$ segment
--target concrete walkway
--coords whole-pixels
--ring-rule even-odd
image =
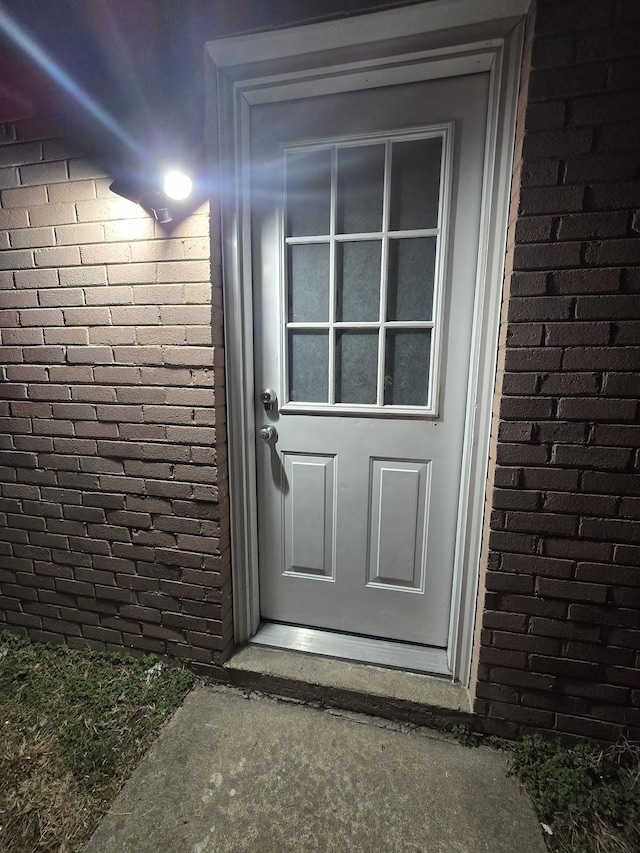
[[[399,726],[375,718],[320,710],[223,687],[210,687],[193,690],[161,734],[86,847],[84,853],[226,853],[231,850],[258,853],[488,853],[544,853],[545,847],[534,811],[515,780],[506,776],[506,758],[489,748],[467,749],[426,730],[401,731]]]

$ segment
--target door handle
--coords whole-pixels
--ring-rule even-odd
[[[263,404],[266,410],[270,410],[277,402],[277,395],[276,391],[272,388],[265,388],[261,393],[260,397]]]
[[[277,441],[278,436],[276,428],[273,425],[269,424],[262,427],[259,432],[260,438],[266,443],[271,443]]]

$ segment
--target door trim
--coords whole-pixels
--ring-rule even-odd
[[[253,332],[249,179],[249,114],[251,105],[325,94],[488,71],[490,82],[478,266],[460,498],[447,664],[455,680],[469,683],[476,606],[492,400],[495,375],[518,87],[525,14],[530,0],[435,0],[398,9],[285,30],[217,40],[207,44],[208,134],[209,150],[218,154],[217,200],[221,207],[230,493],[234,635],[236,644],[250,639],[260,625],[255,464],[254,387],[252,339]]]

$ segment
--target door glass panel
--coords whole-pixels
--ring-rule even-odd
[[[396,330],[388,329],[386,335],[386,352],[384,386],[384,405],[404,405],[427,406],[429,391],[429,375],[431,340],[431,330]]]
[[[289,330],[289,400],[296,402],[328,402],[328,333],[324,331],[307,331]]]
[[[442,271],[437,259],[446,255],[446,226],[440,213],[441,179],[443,156],[452,156],[448,140],[453,126],[449,124],[396,135],[368,137],[357,140],[310,143],[285,151],[286,189],[285,213],[287,364],[290,403],[341,404],[340,414],[347,413],[346,405],[377,406],[381,412],[392,407],[424,407],[434,414],[432,387],[440,386],[437,361],[432,365],[432,350],[441,335]]]
[[[378,331],[346,331],[337,333],[336,348],[336,380],[335,384],[336,402],[358,404],[375,404],[377,400]]]
[[[431,237],[417,238],[393,239],[389,241],[388,287],[387,296],[387,321],[425,321],[432,320],[436,249],[436,237]]]
[[[442,142],[441,136],[426,139],[400,142],[394,142],[392,148],[392,177],[390,219],[390,230],[403,230],[436,228],[438,219]]]
[[[337,320],[350,322],[359,321],[378,321],[380,311],[381,247],[381,241],[374,240],[370,241],[342,242],[336,245],[337,261],[337,277],[336,281],[337,297]]]
[[[313,151],[287,154],[286,161],[287,231],[287,236],[327,235],[330,229],[331,187],[331,149],[323,149]]]
[[[288,318],[290,322],[327,322],[329,318],[330,256],[330,248],[328,243],[311,243],[307,244],[296,244],[288,246],[288,293],[289,299]]]
[[[368,145],[355,147],[338,148],[337,221],[337,233],[356,233],[379,232],[382,228],[385,145]]]

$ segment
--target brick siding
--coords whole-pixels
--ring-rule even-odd
[[[212,672],[230,651],[232,642],[221,301],[218,251],[211,252],[209,211],[205,205],[167,234],[140,208],[110,192],[110,179],[31,120],[7,125],[0,149],[0,226],[4,241],[0,261],[0,624],[27,632],[34,640],[61,641],[80,647],[152,651],[190,659]]]
[[[186,657],[213,674],[232,647],[219,242],[215,218],[209,243],[209,213],[201,209],[168,238],[142,212],[110,194],[105,177],[26,117],[9,129],[0,150],[0,306],[2,382],[0,386],[0,607],[6,625],[34,637],[93,647],[146,649]],[[626,0],[538,0],[525,52],[506,264],[504,322],[501,329],[478,630],[475,710],[487,731],[510,736],[533,730],[607,740],[640,736],[640,492],[638,481],[639,255],[639,6]],[[295,0],[270,5],[243,0],[220,8],[212,38],[393,6],[403,2]]]
[[[637,268],[640,257],[640,151],[638,147],[640,14],[637,4],[583,0],[538,1],[530,74],[525,74],[526,107],[521,161],[516,164],[520,184],[513,219],[512,263],[504,333],[504,364],[495,449],[495,464],[476,712],[486,717],[486,730],[513,735],[529,730],[546,730],[609,741],[623,735],[640,738],[640,428],[638,424],[640,349],[640,279]]]

